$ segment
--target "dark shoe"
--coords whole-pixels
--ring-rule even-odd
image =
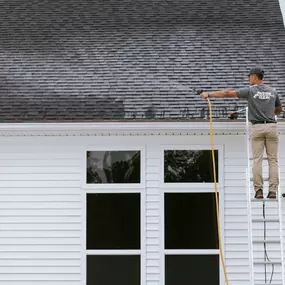
[[[272,199],[276,199],[276,192],[274,191],[269,191],[268,194],[267,198]]]
[[[255,198],[258,199],[263,199],[263,191],[264,190],[260,189],[256,191],[255,194]]]

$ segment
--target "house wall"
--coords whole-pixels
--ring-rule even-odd
[[[135,136],[51,137],[0,137],[0,283],[12,285],[36,284],[41,285],[74,285],[85,284],[84,214],[84,188],[82,183],[84,174],[84,155],[86,150],[93,147],[112,147],[137,146],[145,148],[145,227],[146,231],[142,256],[144,266],[142,282],[149,285],[164,285],[163,252],[163,221],[161,208],[163,204],[162,185],[161,187],[162,146],[181,146],[198,145],[210,147],[208,135],[168,136],[156,136]],[[247,164],[246,156],[245,139],[244,135],[215,135],[215,144],[223,150],[222,182],[219,191],[223,194],[222,229],[227,270],[230,283],[234,285],[249,284],[248,239],[247,225],[245,168]],[[281,185],[285,185],[285,148],[280,147]],[[285,145],[285,137],[283,134],[280,138],[280,145]],[[276,235],[276,231],[272,230],[269,234]]]

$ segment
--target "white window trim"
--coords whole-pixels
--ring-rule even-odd
[[[164,150],[173,150],[177,149],[186,150],[203,150],[207,149],[211,150],[211,145],[207,144],[193,145],[188,145],[181,144],[179,145],[161,145],[161,158],[160,181],[159,185],[160,191],[160,238],[160,266],[161,270],[160,275],[161,285],[165,285],[165,255],[169,255],[178,254],[180,255],[211,254],[220,256],[220,249],[204,250],[170,250],[164,248],[165,242],[164,219],[164,193],[210,193],[215,192],[214,183],[206,183],[209,185],[204,185],[204,183],[173,183],[169,186],[168,183],[164,183]],[[218,174],[219,176],[219,183],[217,183],[217,187],[219,194],[219,205],[220,227],[220,232],[222,241],[224,241],[224,171],[224,145],[215,145],[215,149],[217,149],[219,154],[218,160],[219,170]],[[220,281],[220,285],[223,285],[225,281],[222,265],[221,258],[220,259],[219,273]],[[225,257],[225,248],[223,245],[223,254]],[[202,186],[198,185],[202,184]]]
[[[81,284],[86,285],[87,272],[87,266],[86,261],[87,255],[140,255],[140,265],[141,273],[140,271],[141,285],[146,284],[146,194],[145,187],[146,159],[145,150],[146,146],[116,146],[96,147],[92,146],[84,149],[82,162],[81,191],[82,208],[81,219],[82,226],[81,233]],[[86,217],[87,219],[86,210],[87,194],[91,193],[116,193],[140,193],[140,204],[141,208],[140,215],[140,221],[141,225],[140,230],[140,250],[87,250],[86,237]],[[133,185],[121,184],[108,184],[104,185],[100,184],[96,185],[88,185],[85,183],[86,171],[86,152],[94,150],[141,150],[141,183]]]
[[[164,250],[164,254],[167,255],[219,255],[219,249],[214,249],[210,250]]]
[[[104,147],[100,146],[94,146],[86,147],[82,156],[82,164],[81,187],[83,190],[92,192],[97,193],[141,193],[142,189],[145,189],[146,171],[146,157],[145,152],[146,154],[145,146],[128,146],[122,145],[112,146],[108,145]],[[86,155],[87,151],[127,151],[129,150],[135,150],[140,151],[141,157],[141,172],[140,183],[111,183],[105,184],[101,183],[95,184],[86,184]]]
[[[89,255],[141,255],[141,250],[86,250],[86,254]]]

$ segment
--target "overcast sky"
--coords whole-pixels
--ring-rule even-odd
[[[284,27],[285,25],[285,0],[279,0],[279,1],[281,8],[283,16],[283,17]]]

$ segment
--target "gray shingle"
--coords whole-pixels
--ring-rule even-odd
[[[11,0],[0,3],[0,67],[0,122],[33,121],[80,121],[103,120],[175,120],[208,119],[208,105],[193,92],[194,88],[210,90],[241,87],[247,84],[247,71],[256,64],[262,65],[266,71],[265,83],[270,84],[277,89],[284,104],[285,82],[285,32],[278,0],[267,1],[243,0],[230,1],[226,0],[121,0],[99,1],[77,0],[39,1]],[[237,99],[214,99],[213,104],[213,113],[215,118],[228,118],[228,111],[245,106],[245,102]]]

